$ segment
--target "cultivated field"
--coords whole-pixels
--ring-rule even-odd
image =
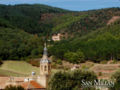
[[[0,68],[0,75],[3,76],[27,76],[31,75],[32,70],[33,71],[36,72],[37,76],[39,73],[39,68],[37,67],[35,67],[23,61],[4,61],[4,63]]]

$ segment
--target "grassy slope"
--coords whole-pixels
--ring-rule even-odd
[[[11,71],[0,69],[0,76],[15,76],[17,77],[22,76],[28,76],[26,74],[22,74]]]
[[[30,75],[32,71],[37,72],[35,73],[39,74],[39,68],[35,67],[34,67],[31,65],[23,61],[5,61],[4,63],[0,68],[0,75],[11,76],[25,76],[23,75],[27,76],[25,75]]]

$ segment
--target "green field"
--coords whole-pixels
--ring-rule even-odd
[[[4,61],[2,65],[0,67],[0,76],[18,76],[16,77],[23,76],[30,76],[32,71],[36,72],[36,75],[39,75],[39,69],[40,71],[39,67],[35,67],[28,63],[24,61]],[[57,72],[61,70],[56,69],[52,69],[52,74],[56,73]]]
[[[36,72],[37,76],[39,73],[39,68],[37,67],[35,67],[23,61],[4,61],[4,64],[1,65],[0,70],[0,75],[5,76],[27,76],[31,75],[32,70],[33,71]]]

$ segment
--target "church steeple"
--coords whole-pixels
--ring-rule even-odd
[[[41,60],[40,61],[40,73],[38,81],[43,87],[47,87],[48,86],[48,82],[51,71],[51,63],[49,59],[48,58],[47,51],[47,47],[46,42],[44,45],[43,56]]]
[[[47,51],[47,47],[45,42],[44,47],[43,56],[41,60],[40,61],[40,74],[47,75],[50,73],[51,66],[50,63],[51,63],[49,59],[48,61]]]
[[[48,60],[47,51],[46,42],[44,45],[43,57],[41,58],[44,60]]]

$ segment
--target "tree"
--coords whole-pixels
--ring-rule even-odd
[[[111,77],[111,79],[115,82],[114,87],[111,87],[110,90],[120,90],[120,70],[116,71]]]
[[[79,89],[82,88],[82,80],[91,81],[97,80],[97,79],[96,75],[92,72],[77,70],[73,72],[72,71],[66,72],[58,72],[54,74],[51,78],[49,82],[49,85],[48,90],[77,90],[79,87]],[[86,90],[96,90],[93,88],[88,88],[90,89],[86,88]]]
[[[76,52],[68,52],[64,54],[65,59],[72,63],[79,63],[84,61],[84,54],[79,50]]]
[[[78,62],[77,60],[78,63],[84,62],[85,57],[82,51],[80,50],[79,50],[75,53],[77,53],[77,58]]]

